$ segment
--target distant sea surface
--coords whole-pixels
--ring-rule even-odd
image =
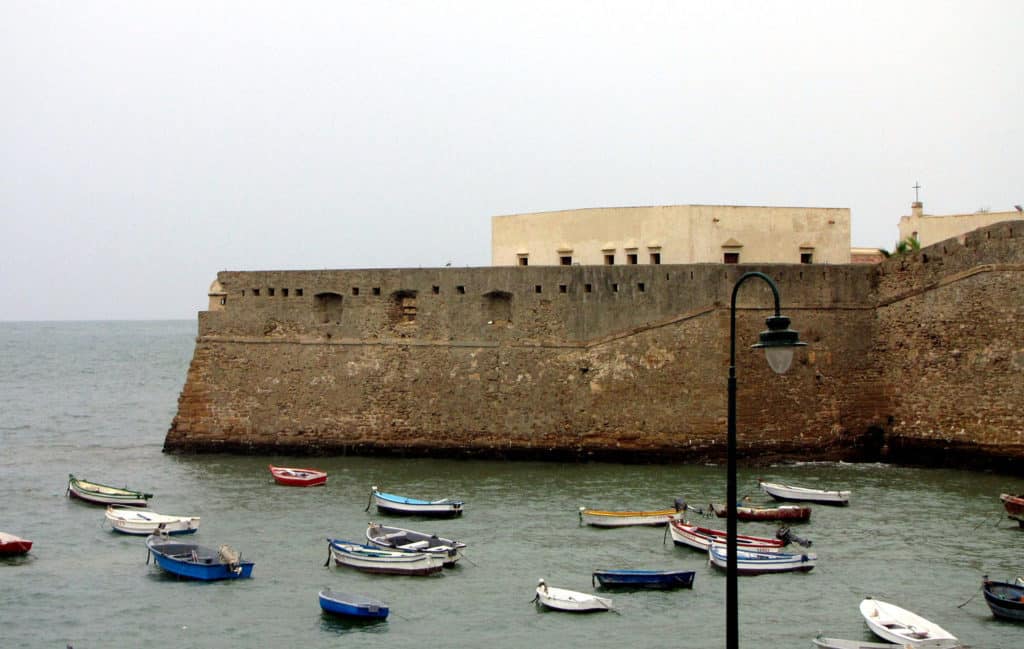
[[[161,450],[193,350],[196,328],[195,322],[0,323],[0,529],[35,541],[27,557],[0,560],[0,647],[331,647],[460,647],[715,648],[724,646],[725,577],[699,552],[664,541],[664,528],[599,529],[579,526],[577,508],[652,509],[668,507],[679,497],[698,507],[724,499],[725,471],[723,466],[649,466],[341,457],[310,458],[165,455]],[[1024,648],[1024,626],[993,619],[979,591],[982,575],[1008,580],[1024,573],[1024,530],[1002,514],[1000,492],[1024,492],[1024,480],[995,474],[871,465],[807,463],[740,470],[740,492],[761,503],[757,478],[854,492],[849,508],[814,505],[810,523],[792,526],[798,535],[811,539],[819,564],[809,573],[740,577],[740,642],[745,648],[809,648],[815,634],[873,641],[857,609],[865,595],[892,602],[940,624],[974,649]],[[190,538],[207,545],[229,544],[255,563],[253,579],[209,584],[176,580],[148,562],[143,538],[116,534],[106,526],[102,508],[67,498],[67,475],[153,492],[153,512],[202,516],[201,530]],[[460,566],[431,577],[373,576],[325,564],[328,537],[361,539],[371,519],[456,538],[469,544]],[[541,576],[552,586],[594,592],[590,574],[596,568],[689,569],[697,571],[693,590],[611,593],[616,612],[582,615],[539,611],[531,601]],[[391,492],[424,498],[459,497],[466,501],[464,517],[454,520],[403,519],[365,511],[372,484]],[[373,595],[390,603],[392,615],[385,623],[350,624],[321,614],[316,594],[323,587]],[[267,471],[268,463],[322,468],[331,474],[326,487],[305,489],[276,486]],[[774,525],[741,522],[741,533],[772,535]],[[698,523],[724,529],[724,520],[697,518]]]

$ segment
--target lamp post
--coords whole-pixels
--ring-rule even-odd
[[[772,370],[781,375],[790,368],[795,347],[807,345],[799,341],[798,332],[789,329],[790,319],[780,314],[780,301],[778,287],[771,278],[760,272],[746,272],[736,282],[732,292],[730,312],[730,358],[728,382],[727,493],[728,516],[727,521],[727,558],[726,617],[727,649],[739,649],[738,623],[737,544],[736,425],[736,374],[735,370],[736,304],[738,289],[748,279],[757,277],[768,283],[774,295],[775,315],[766,319],[768,329],[760,333],[759,342],[751,347],[765,349],[766,359]]]

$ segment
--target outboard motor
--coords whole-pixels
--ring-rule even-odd
[[[787,545],[791,543],[795,543],[805,548],[811,547],[812,541],[800,537],[793,533],[789,527],[783,526],[778,529],[776,533],[776,538],[782,541]]]
[[[674,507],[677,512],[684,512],[688,509],[688,505],[685,499],[680,497],[674,500]]]

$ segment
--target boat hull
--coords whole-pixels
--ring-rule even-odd
[[[712,543],[726,543],[728,534],[724,531],[690,525],[682,522],[672,522],[668,525],[674,544],[688,546],[703,552],[707,552]],[[781,540],[755,536],[737,535],[737,544],[740,549],[747,549],[762,552],[783,552],[784,544]]]
[[[647,511],[609,511],[580,508],[579,514],[581,522],[587,525],[599,527],[656,526],[662,526],[674,520],[681,520],[685,514],[674,509]]]
[[[316,469],[284,467],[276,467],[270,464],[269,468],[273,478],[277,484],[287,486],[305,487],[326,485],[327,480],[327,473]]]
[[[898,645],[886,642],[886,643],[869,642],[825,637],[820,636],[812,639],[814,645],[823,649],[903,649],[904,645]]]
[[[961,646],[957,638],[939,626],[909,611],[883,601],[867,598],[860,603],[860,611],[871,631],[876,635],[894,644],[931,649],[954,649]]]
[[[397,515],[411,515],[446,518],[462,516],[464,501],[448,499],[433,501],[428,501],[383,493],[374,490],[373,495],[374,502],[379,512]]]
[[[1024,623],[1024,586],[1000,582],[994,582],[985,580],[983,584],[983,591],[986,602],[994,616],[1005,619]]]
[[[385,619],[389,614],[389,607],[385,603],[370,597],[336,592],[328,589],[319,592],[318,598],[321,608],[324,612],[337,616],[367,619]]]
[[[737,574],[751,576],[787,572],[808,572],[814,568],[818,557],[810,553],[804,554],[757,552],[737,550]],[[713,544],[709,549],[709,559],[712,565],[723,570],[727,570],[728,553],[725,545]]]
[[[425,553],[380,550],[372,546],[328,539],[331,556],[337,565],[352,568],[366,573],[418,576],[424,576],[441,572],[445,558]]]
[[[366,533],[366,537],[369,544],[385,549],[412,552],[420,552],[435,555],[441,557],[445,568],[454,566],[461,557],[461,550],[467,547],[465,543],[433,535],[406,529],[386,526],[371,522],[368,526]]]
[[[779,501],[805,502],[841,506],[848,505],[851,492],[847,490],[819,490],[777,483],[759,481],[759,485],[762,491]]]
[[[183,578],[205,581],[251,578],[254,565],[251,561],[240,561],[234,566],[220,558],[220,552],[192,543],[186,543],[164,540],[163,537],[151,536],[147,539],[147,546],[157,565],[167,572]]]
[[[195,533],[200,525],[201,517],[194,517],[163,515],[148,511],[141,511],[133,507],[125,507],[111,505],[107,507],[105,516],[114,531],[124,534],[146,536],[153,534],[182,535]]]
[[[0,556],[16,556],[25,554],[30,551],[33,541],[10,534],[0,532]]]
[[[692,588],[695,575],[694,571],[673,570],[667,571],[641,570],[595,570],[591,578],[604,588],[663,589]]]
[[[774,521],[805,522],[809,520],[812,508],[792,505],[782,505],[784,506],[762,508],[741,506],[736,508],[737,521]],[[729,508],[721,505],[712,505],[713,512],[720,518],[728,518]]]
[[[104,505],[117,504],[138,507],[146,507],[148,499],[152,498],[152,494],[145,493],[77,479],[73,475],[69,475],[68,495],[91,503]]]
[[[1024,496],[1017,496],[1009,494],[1001,494],[1000,498],[1010,519],[1017,520],[1022,527],[1024,527]]]
[[[548,587],[545,583],[536,588],[536,600],[540,605],[553,610],[578,613],[586,613],[612,610],[613,605],[611,599],[564,589]]]

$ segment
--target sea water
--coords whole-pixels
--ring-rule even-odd
[[[166,455],[161,450],[194,347],[195,322],[0,323],[0,530],[32,539],[35,547],[26,557],[0,560],[0,647],[364,647],[462,647],[715,648],[724,646],[725,577],[700,552],[666,541],[664,528],[599,529],[579,525],[578,508],[659,509],[682,497],[696,508],[725,497],[724,466],[586,464],[339,457],[310,458]],[[1000,492],[1024,492],[1024,480],[997,474],[865,464],[800,463],[739,470],[740,493],[762,503],[756,478],[853,492],[849,507],[814,506],[810,522],[793,526],[798,535],[811,539],[819,562],[812,572],[739,578],[741,645],[773,649],[809,647],[815,634],[874,641],[857,610],[866,595],[897,604],[942,625],[974,649],[1024,648],[1024,625],[994,620],[979,591],[983,575],[1009,580],[1024,573],[1024,530],[1001,513]],[[158,513],[202,516],[200,531],[190,538],[205,545],[228,544],[256,563],[251,580],[205,583],[178,580],[148,563],[144,538],[117,534],[104,523],[103,508],[66,497],[67,475],[154,493],[150,508]],[[461,540],[469,544],[460,565],[431,577],[372,575],[325,564],[328,537],[360,540],[373,519]],[[610,593],[616,612],[584,615],[542,611],[531,602],[539,577],[556,587],[596,593],[590,574],[596,568],[687,569],[697,572],[692,590]],[[390,492],[424,498],[458,497],[466,501],[464,517],[452,520],[404,519],[366,511],[372,484]],[[375,596],[389,603],[393,614],[384,623],[349,623],[321,614],[316,595],[323,587]],[[269,463],[323,468],[331,474],[327,486],[307,489],[277,486],[266,468]],[[775,525],[741,522],[740,533],[771,536]],[[696,516],[697,523],[724,529],[724,521]]]

